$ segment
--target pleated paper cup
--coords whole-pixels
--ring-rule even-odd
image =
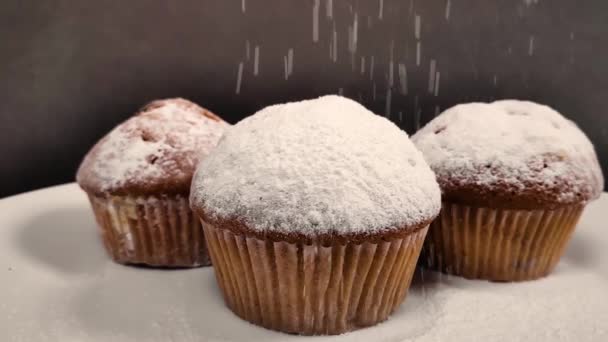
[[[548,275],[558,263],[584,209],[584,204],[568,206],[553,210],[516,210],[475,207],[444,202],[439,216],[430,226],[429,231],[420,260],[421,264],[436,270],[473,279],[483,279],[495,281],[517,281],[532,280]]]
[[[190,209],[187,197],[178,196],[168,197],[142,197],[120,196],[100,197],[88,195],[99,226],[104,245],[108,253],[116,262],[126,264],[138,264],[161,267],[192,267],[209,265],[210,263],[200,222],[194,216]]]
[[[375,324],[387,319],[405,298],[428,227],[416,231],[406,236],[376,243],[348,244],[331,246],[271,241],[234,233],[228,229],[223,229],[204,222],[203,227],[217,280],[227,306],[242,319],[269,329],[303,335],[338,334]]]

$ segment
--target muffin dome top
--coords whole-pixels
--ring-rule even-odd
[[[251,232],[310,237],[318,237],[323,235],[344,236],[414,229],[426,224],[438,214],[440,207],[440,190],[433,173],[405,133],[387,119],[377,116],[352,100],[337,96],[325,96],[317,99],[270,106],[241,121],[229,129],[213,152],[199,166],[193,181],[190,205],[209,223],[230,221],[242,223]]]
[[[79,168],[77,175],[77,181],[84,190],[100,195],[109,194],[117,195],[188,194],[191,180],[196,166],[201,156],[205,156],[215,146],[228,124],[214,114],[187,100],[177,98],[154,101],[146,105],[135,115],[116,127],[104,137],[89,151]]]
[[[528,101],[503,100],[490,103],[472,103],[458,105],[447,110],[430,122],[411,138],[423,153],[426,160],[437,175],[445,200],[467,204],[518,209],[552,208],[588,201],[599,196],[603,188],[603,178],[594,148],[583,132],[573,123],[549,107]]]

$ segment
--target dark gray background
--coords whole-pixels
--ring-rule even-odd
[[[79,161],[96,140],[146,102],[156,98],[182,96],[203,105],[233,123],[268,104],[337,92],[358,100],[380,115],[385,115],[411,133],[443,109],[459,102],[505,98],[528,99],[549,104],[577,122],[594,142],[606,171],[608,166],[608,120],[604,112],[608,87],[608,2],[577,0],[349,0],[210,0],[47,1],[5,0],[0,5],[0,197],[72,180]],[[258,53],[258,74],[254,75],[256,46]]]

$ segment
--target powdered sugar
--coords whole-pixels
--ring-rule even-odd
[[[440,192],[433,173],[405,133],[389,121],[370,112],[354,101],[338,96],[325,96],[317,99],[270,106],[243,120],[229,129],[217,147],[199,167],[193,181],[191,203],[220,218],[243,220],[252,229],[260,231],[296,232],[311,236],[327,233],[341,234],[382,231],[421,223],[437,215],[440,205]]]
[[[472,103],[458,105],[447,110],[429,123],[411,138],[424,154],[427,161],[439,179],[457,180],[461,184],[472,184],[492,188],[499,184],[505,184],[516,191],[532,184],[541,188],[556,190],[558,202],[569,203],[581,196],[590,199],[599,196],[603,188],[603,178],[593,146],[577,126],[549,107],[527,101],[504,100],[491,103]]]
[[[63,185],[0,200],[0,257],[4,264],[0,286],[1,336],[10,336],[2,341],[72,341],[155,342],[178,341],[190,342],[271,341],[300,342],[396,342],[479,341],[589,342],[608,341],[608,236],[605,229],[608,196],[604,196],[588,206],[574,235],[557,268],[547,278],[523,283],[494,283],[483,281],[472,281],[428,271],[415,276],[404,303],[383,323],[343,335],[307,337],[286,334],[265,329],[249,323],[233,314],[223,301],[212,268],[163,272],[122,266],[109,262],[98,239],[86,196],[74,185]]]
[[[118,126],[102,139],[87,156],[80,167],[77,178],[80,184],[91,185],[101,192],[110,191],[132,182],[147,183],[163,182],[172,179],[189,179],[200,156],[207,155],[216,144],[228,124],[191,102],[181,99],[154,101],[139,113]]]
[[[606,308],[605,281],[601,275],[565,262],[558,267],[556,272],[545,278],[529,282],[507,283],[496,283],[466,280],[461,278],[442,275],[432,272],[425,272],[425,281],[421,285],[429,287],[424,304],[428,306],[432,303],[438,308],[433,316],[433,325],[420,336],[409,338],[402,337],[399,341],[580,341],[605,341],[608,333],[603,322],[608,318]],[[583,291],[571,291],[582,284],[586,287]],[[421,295],[413,290],[412,297]],[[408,325],[405,319],[402,324]]]

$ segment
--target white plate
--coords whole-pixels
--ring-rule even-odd
[[[588,207],[564,257],[553,274],[542,280],[517,284],[470,281],[429,272],[418,274],[405,302],[388,321],[374,327],[335,337],[305,337],[283,334],[257,327],[239,319],[224,306],[214,279],[212,268],[167,271],[121,266],[110,261],[104,253],[86,197],[73,183],[28,193],[0,200],[0,341],[285,341],[289,340],[346,341],[608,341],[608,233],[606,225],[608,206],[608,194]]]

